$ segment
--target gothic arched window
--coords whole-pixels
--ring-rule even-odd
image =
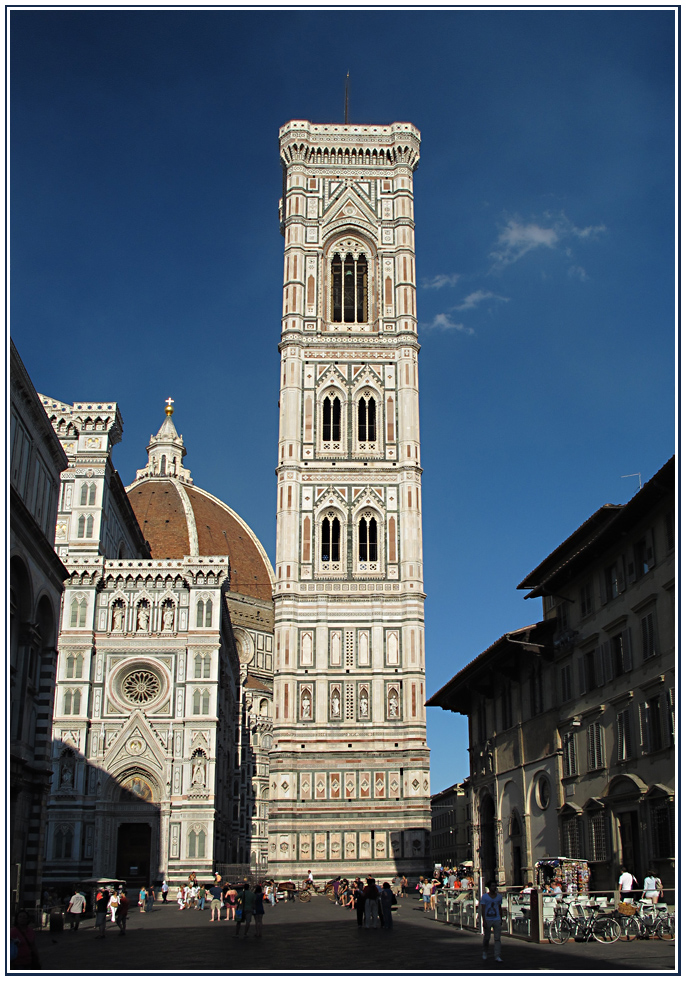
[[[86,623],[87,603],[86,598],[73,598],[71,605],[70,627],[85,627]]]
[[[210,672],[211,662],[210,655],[204,655],[196,654],[194,661],[194,678],[197,679],[210,677]]]
[[[336,562],[340,561],[340,520],[336,517],[324,517],[322,524],[321,549],[321,562]]]
[[[362,443],[372,442],[376,442],[376,401],[371,395],[365,395],[360,398],[358,405],[358,441]]]
[[[89,515],[86,520],[86,538],[91,538],[93,534],[93,529],[94,521],[93,516]]]
[[[197,604],[196,625],[198,627],[212,627],[212,600],[208,598],[207,601],[199,600]]]
[[[374,517],[367,518],[363,517],[360,521],[359,526],[359,561],[365,561],[376,562],[378,557],[378,538],[377,523]]]
[[[331,264],[331,318],[333,323],[368,323],[368,264],[366,256],[362,254],[355,256],[350,252],[343,256],[335,252]]]
[[[323,406],[323,422],[322,437],[325,442],[334,441],[340,441],[341,437],[341,404],[340,399],[336,396],[328,396],[324,399]]]

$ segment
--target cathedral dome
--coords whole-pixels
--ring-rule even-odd
[[[209,493],[194,486],[188,470],[180,465],[186,451],[171,419],[173,409],[168,405],[165,420],[156,437],[152,437],[148,449],[149,465],[137,472],[136,480],[125,489],[144,536],[149,541],[153,559],[179,559],[185,556],[209,556],[228,555],[230,560],[230,591],[261,600],[271,601],[272,597],[273,570],[265,550],[251,529],[232,509]]]

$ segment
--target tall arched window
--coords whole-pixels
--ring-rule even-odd
[[[340,561],[340,520],[335,516],[331,518],[325,517],[322,523],[321,552],[321,558],[322,562],[336,562]]]
[[[360,521],[359,526],[359,561],[365,561],[376,562],[378,557],[378,540],[377,523],[374,517],[367,518],[363,517]]]
[[[358,441],[366,443],[376,441],[376,403],[374,398],[370,396],[362,396],[359,401],[358,406]]]
[[[94,521],[93,516],[89,515],[86,520],[86,538],[91,538],[93,534],[93,527]]]
[[[86,624],[87,602],[85,598],[74,598],[71,604],[70,627],[84,627]]]
[[[364,253],[356,256],[349,252],[343,258],[341,254],[335,253],[331,263],[331,318],[333,323],[368,323],[368,263]]]
[[[196,627],[212,627],[212,600],[208,598],[207,601],[199,600],[197,604]]]
[[[328,396],[324,399],[323,406],[323,422],[322,437],[325,442],[334,441],[340,441],[341,437],[341,404],[340,399],[336,396]]]
[[[81,515],[78,520],[78,524],[77,535],[78,538],[84,538],[85,534],[85,516]]]
[[[161,457],[160,470],[160,475],[164,476],[165,474],[166,476],[166,455],[163,454]]]
[[[204,655],[196,654],[194,661],[194,678],[197,679],[210,677],[210,672],[211,662],[210,655]]]

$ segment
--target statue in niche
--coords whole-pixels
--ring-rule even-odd
[[[388,710],[389,718],[398,718],[399,712],[399,704],[397,691],[394,689],[390,690],[388,702]]]
[[[192,771],[192,787],[205,788],[205,763],[204,759],[200,757],[194,761]]]
[[[60,787],[68,788],[72,788],[74,784],[74,759],[70,756],[65,756],[62,761],[60,768]]]
[[[340,718],[340,697],[338,689],[334,689],[332,693],[331,700],[331,714],[332,718]]]
[[[360,716],[363,718],[367,718],[369,709],[368,694],[366,689],[362,689],[360,695],[360,700],[359,704],[360,708]]]
[[[148,631],[150,613],[146,605],[141,605],[138,610],[137,623],[139,631]]]
[[[112,617],[112,629],[115,631],[123,631],[124,609],[120,604],[114,606]]]
[[[311,698],[309,690],[305,689],[301,698],[301,717],[304,719],[311,719],[312,713]]]
[[[163,612],[163,630],[167,631],[171,631],[173,628],[174,612],[172,607],[166,607]]]

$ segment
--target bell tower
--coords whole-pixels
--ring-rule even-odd
[[[297,120],[279,130],[284,189],[279,218],[285,240],[278,465],[275,612],[276,653],[274,741],[270,765],[270,870],[274,877],[299,879],[311,868],[317,877],[348,873],[387,875],[424,873],[429,854],[429,751],[426,745],[421,474],[418,398],[413,174],[419,159],[420,132],[408,122],[383,126],[319,125]]]

